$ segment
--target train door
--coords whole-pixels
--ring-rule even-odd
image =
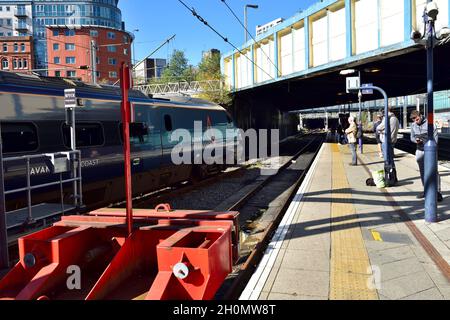
[[[193,132],[193,125],[192,110],[180,108],[160,108],[161,130],[161,138],[162,152],[161,165],[160,186],[165,186],[170,184],[184,181],[190,178],[191,165],[188,163],[177,164],[173,161],[172,156],[173,149],[182,142],[191,145],[193,140],[189,139],[189,141],[172,139],[173,132],[178,129],[183,129]]]
[[[134,118],[132,123],[130,123],[130,134],[131,160],[133,179],[133,193],[139,194],[151,191],[156,189],[158,185],[156,170],[158,169],[161,153],[161,148],[160,139],[157,139],[158,135],[157,129],[152,118],[153,113],[151,107],[146,105],[134,105],[133,111],[134,113]]]

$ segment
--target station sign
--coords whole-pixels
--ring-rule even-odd
[[[346,80],[346,85],[347,93],[354,93],[359,91],[360,89],[360,77],[347,77]]]
[[[77,101],[76,93],[76,89],[65,89],[64,92],[64,94],[65,108],[75,108],[78,106]]]
[[[363,89],[362,92],[363,95],[372,95],[374,93],[373,89]],[[374,85],[370,83],[368,84],[362,84],[361,87],[364,88],[371,87]]]

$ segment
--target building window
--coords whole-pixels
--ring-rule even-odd
[[[53,30],[53,36],[55,37],[59,36],[59,31],[57,30]]]
[[[7,24],[6,22],[7,26],[12,26],[12,19],[6,19]]]
[[[67,71],[67,77],[71,78],[72,77],[76,77],[76,71]]]
[[[5,43],[3,45],[3,52],[8,52],[8,45],[9,44]]]
[[[100,64],[100,58],[98,57],[96,57],[96,63],[99,64]]]
[[[14,52],[18,52],[19,51],[19,47],[17,43],[14,43],[13,48]]]
[[[22,69],[23,67],[22,59],[18,59],[18,69]]]
[[[17,69],[17,59],[13,59],[13,69]]]
[[[123,42],[126,44],[128,44],[129,38],[128,36],[123,36]]]
[[[75,44],[71,43],[66,43],[65,45],[65,49],[68,51],[75,51]]]
[[[124,51],[124,55],[128,55],[129,50],[127,49],[129,48],[125,48]]]
[[[96,30],[91,30],[90,32],[90,36],[93,37],[98,37],[98,31]]]
[[[107,46],[107,51],[110,52],[116,52],[117,50],[116,46],[115,46],[109,45],[111,46]]]
[[[116,38],[116,34],[113,32],[108,32],[107,36],[108,38],[109,39],[115,40],[114,39]]]
[[[54,43],[53,45],[53,49],[54,51],[58,51],[60,47],[61,46],[57,43]]]
[[[2,69],[5,70],[9,70],[9,61],[7,59],[3,59],[2,62]]]
[[[113,71],[110,71],[109,74],[109,78],[117,78],[117,72]]]
[[[23,67],[24,69],[28,69],[28,64],[27,59],[23,59]]]
[[[61,71],[55,71],[55,77],[61,77]]]
[[[6,6],[6,11],[9,12],[10,12],[10,6]]]
[[[1,123],[1,134],[3,142],[3,153],[10,153],[29,152],[34,151],[38,149],[38,140],[37,129],[33,124],[29,123]]]
[[[60,64],[60,57],[54,57],[54,64]]]
[[[25,52],[26,51],[26,47],[24,43],[21,43],[20,48],[21,46],[21,52]]]
[[[75,64],[76,62],[76,58],[74,57],[66,57],[66,64]]]
[[[75,30],[65,30],[65,36],[75,36]]]
[[[116,65],[117,63],[116,59],[114,58],[108,58],[108,64],[111,65]]]

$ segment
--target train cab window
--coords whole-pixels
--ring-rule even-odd
[[[104,144],[105,142],[104,134],[102,126],[100,123],[76,123],[76,147],[78,148],[87,147],[100,146]],[[63,134],[64,142],[67,147],[70,147],[70,126],[63,124]]]
[[[172,120],[170,115],[165,115],[164,117],[165,129],[168,133],[169,132],[173,131],[173,127]]]
[[[30,152],[38,150],[38,136],[36,127],[30,123],[1,123],[1,133],[3,144],[3,153],[11,153]]]
[[[138,123],[130,123],[130,144],[133,145],[139,145],[146,144],[148,143],[149,135],[150,131],[148,126],[147,123],[142,123],[136,122]],[[121,141],[124,141],[123,136],[123,124],[120,124],[120,131]]]

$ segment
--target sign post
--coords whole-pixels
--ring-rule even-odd
[[[75,114],[75,110],[78,106],[78,100],[76,94],[76,89],[64,89],[64,97],[66,112],[66,124],[70,126],[71,148],[72,151],[76,151],[76,131]],[[76,154],[72,154],[72,160],[71,158],[72,168],[72,174],[71,178],[75,178],[76,167],[74,158]],[[78,194],[78,189],[76,180],[73,183],[74,196]],[[80,203],[76,197],[74,197],[74,205],[78,207]]]

